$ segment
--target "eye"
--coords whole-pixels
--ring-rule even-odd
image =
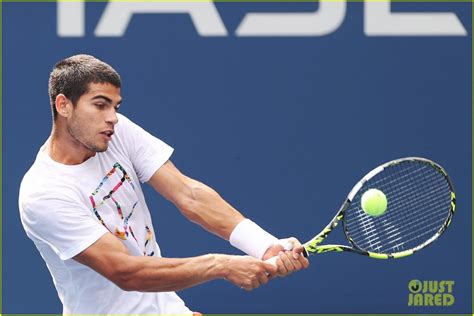
[[[106,104],[104,103],[96,103],[94,104],[97,108],[102,109],[106,107]]]

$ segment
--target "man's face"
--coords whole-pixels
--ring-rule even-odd
[[[114,132],[114,126],[118,121],[116,113],[121,101],[120,89],[109,83],[91,83],[87,92],[80,97],[67,120],[67,130],[74,143],[79,146],[83,147],[92,152],[102,152],[107,150],[109,142]]]

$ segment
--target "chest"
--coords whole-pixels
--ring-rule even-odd
[[[95,219],[115,236],[121,240],[131,252],[137,255],[153,255],[154,250],[152,245],[154,239],[149,211],[146,205],[138,178],[134,171],[132,163],[125,158],[116,155],[115,157],[101,156],[97,157],[91,165],[87,173],[82,176],[78,176],[76,186],[79,190],[83,201]]]

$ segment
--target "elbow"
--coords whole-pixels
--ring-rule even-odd
[[[215,195],[219,195],[214,190],[197,181],[191,181],[187,186],[186,193],[182,195],[181,200],[177,201],[176,205],[183,215],[190,220],[194,222],[198,222],[201,217],[199,213],[200,205],[210,198],[210,196]]]
[[[141,291],[141,290],[134,281],[130,279],[126,279],[120,278],[122,279],[115,280],[114,282],[121,290],[129,292],[130,291]]]
[[[137,271],[131,264],[127,264],[121,263],[123,264],[118,264],[114,267],[113,267],[111,272],[108,278],[117,286],[124,291],[142,291],[138,278]]]

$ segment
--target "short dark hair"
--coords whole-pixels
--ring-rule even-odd
[[[109,83],[119,88],[121,87],[121,79],[116,70],[109,65],[90,55],[81,54],[69,57],[58,62],[53,69],[50,75],[48,88],[53,116],[53,120],[57,118],[57,112],[55,106],[56,97],[60,94],[64,94],[75,106],[81,96],[88,92],[89,83]]]

